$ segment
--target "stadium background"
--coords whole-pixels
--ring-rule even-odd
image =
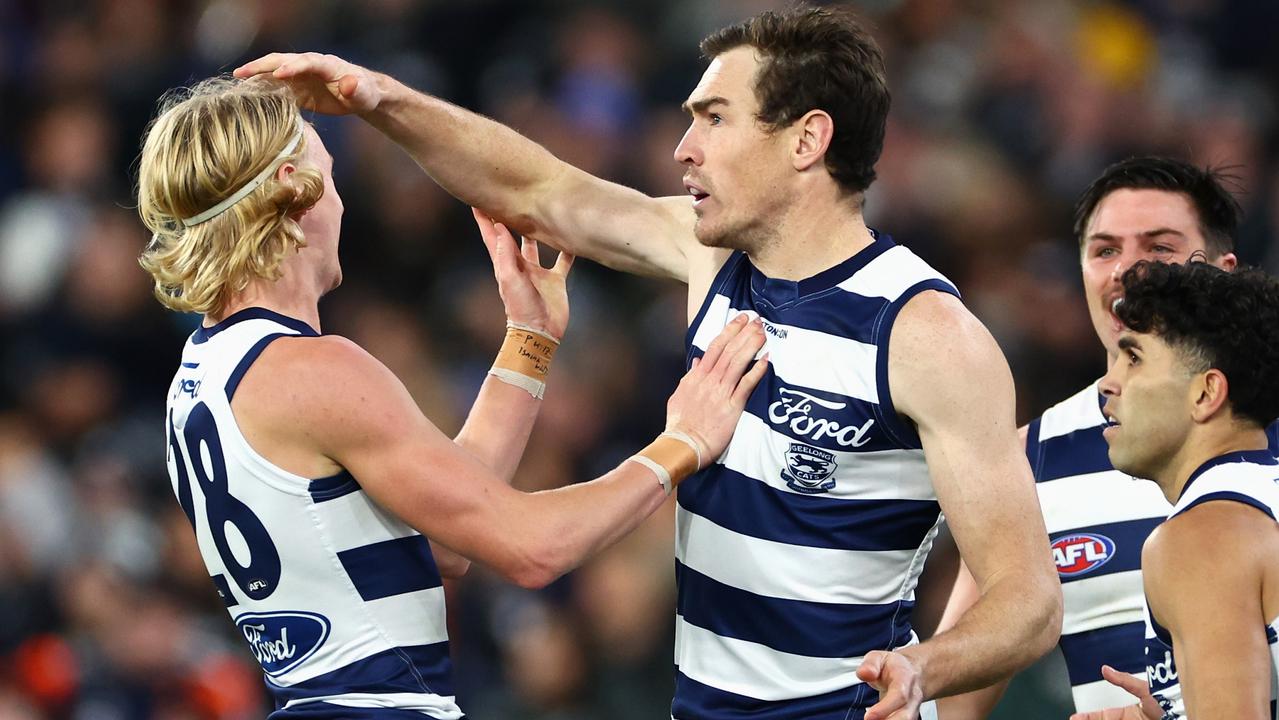
[[[181,343],[199,319],[162,312],[134,258],[148,238],[132,210],[132,168],[144,126],[164,89],[227,70],[260,52],[295,49],[334,52],[512,124],[576,165],[651,193],[682,193],[673,149],[686,123],[677,106],[702,72],[695,42],[709,31],[775,4],[764,2],[410,1],[0,0],[0,718],[165,719],[263,717],[266,708],[259,676],[217,602],[164,473],[160,411]],[[867,0],[860,5],[886,52],[894,99],[887,142],[866,212],[871,225],[891,233],[947,273],[996,335],[1015,369],[1022,422],[1100,374],[1104,358],[1085,314],[1069,211],[1076,194],[1109,162],[1139,151],[1169,152],[1234,169],[1247,214],[1240,255],[1273,269],[1278,264],[1279,182],[1274,126],[1279,79],[1279,4],[1259,0]],[[666,718],[670,692],[673,594],[672,515],[668,506],[633,536],[542,592],[519,591],[478,568],[448,588],[459,701],[475,719]],[[346,284],[323,303],[324,330],[351,336],[390,366],[438,426],[455,432],[502,336],[502,315],[485,254],[465,208],[438,190],[402,153],[359,120],[321,118],[316,123],[336,158],[336,183],[348,207],[341,244]],[[582,261],[572,277],[573,321],[516,484],[530,491],[604,472],[652,436],[682,367],[683,287],[618,275]],[[1016,684],[999,718],[1063,718],[1065,690],[1042,670]]]

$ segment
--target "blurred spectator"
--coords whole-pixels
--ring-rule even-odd
[[[260,675],[218,602],[166,479],[160,413],[182,339],[199,320],[162,312],[135,260],[148,238],[131,211],[133,158],[157,98],[168,88],[223,71],[264,50],[332,48],[511,124],[591,172],[658,194],[683,194],[672,152],[687,123],[677,108],[700,72],[696,42],[709,31],[781,2],[480,1],[262,2],[255,0],[96,0],[86,3],[0,2],[0,608],[0,720],[71,718],[207,719],[261,717],[267,713]],[[1279,85],[1279,5],[1238,0],[1168,3],[1149,0],[865,0],[859,3],[886,51],[894,100],[885,152],[868,199],[867,218],[949,274],[1001,342],[1016,374],[1020,416],[1027,419],[1094,377],[1100,360],[1081,301],[1069,211],[1076,195],[1107,163],[1136,152],[1165,152],[1232,169],[1248,214],[1239,244],[1242,259],[1279,270],[1279,170],[1275,126]],[[480,569],[448,586],[460,701],[476,718],[665,718],[672,684],[673,520],[668,508],[630,537],[540,594],[504,586]],[[363,124],[325,118],[316,122],[346,171],[335,179],[347,205],[342,253],[347,285],[324,301],[325,331],[349,335],[391,367],[440,427],[455,432],[501,338],[496,286],[468,215],[400,152]],[[681,373],[684,305],[677,289],[580,262],[572,284],[574,318],[517,485],[532,490],[600,473],[622,459],[662,421],[663,399]],[[1000,718],[1061,717],[1057,696],[1031,679],[1011,690]]]

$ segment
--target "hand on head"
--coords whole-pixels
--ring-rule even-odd
[[[292,90],[302,108],[322,113],[335,115],[370,112],[378,106],[382,97],[373,72],[334,56],[315,53],[271,53],[236,68],[233,74],[238,78],[270,77],[283,82]]]

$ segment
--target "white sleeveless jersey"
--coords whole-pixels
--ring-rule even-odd
[[[1051,408],[1028,425],[1027,451],[1063,592],[1064,610],[1060,647],[1066,663],[1076,711],[1085,712],[1130,704],[1132,696],[1101,678],[1102,664],[1136,675],[1144,674],[1145,662],[1142,649],[1144,601],[1140,566],[1141,550],[1147,536],[1162,522],[1171,508],[1155,483],[1131,477],[1112,468],[1102,431],[1106,425],[1096,382]]]
[[[878,234],[873,244],[837,266],[798,282],[765,277],[740,253],[734,253],[720,270],[687,336],[690,363],[739,311],[763,317],[771,366],[750,397],[726,452],[712,465],[686,480],[678,489],[676,563],[678,587],[676,629],[676,688],[671,717],[678,719],[858,720],[879,694],[854,674],[866,652],[899,648],[917,642],[910,623],[916,581],[942,518],[916,432],[894,411],[887,380],[889,335],[897,314],[910,299],[924,290],[958,294],[951,283],[905,248]],[[934,716],[932,702],[921,709],[924,719]]]
[[[1064,609],[1062,633],[1059,644],[1066,663],[1076,711],[1087,712],[1129,704],[1132,696],[1101,678],[1102,664],[1139,676],[1145,676],[1145,603],[1140,565],[1141,550],[1148,535],[1165,519],[1171,508],[1155,483],[1131,477],[1112,468],[1102,432],[1107,423],[1101,412],[1102,399],[1096,382],[1051,408],[1028,425],[1027,451],[1063,592]],[[1279,451],[1279,422],[1268,427],[1271,452]]]
[[[1168,518],[1172,518],[1202,503],[1213,501],[1233,501],[1249,505],[1279,522],[1279,464],[1271,450],[1230,453],[1210,460],[1192,474]],[[1151,613],[1147,603],[1146,610],[1146,648],[1147,679],[1152,693],[1164,712],[1163,720],[1182,720],[1187,719],[1171,635]],[[1276,719],[1276,702],[1279,698],[1279,617],[1263,625],[1268,640],[1270,653],[1271,701],[1269,707],[1269,718]]]
[[[198,329],[188,341],[169,393],[167,415],[168,467],[175,494],[194,529],[206,567],[239,632],[262,667],[277,710],[270,718],[462,718],[453,696],[441,580],[425,537],[373,503],[349,472],[318,480],[301,477],[278,468],[253,451],[239,430],[229,404],[246,370],[272,340],[287,335],[317,335],[307,324],[257,307],[236,313],[214,327]]]

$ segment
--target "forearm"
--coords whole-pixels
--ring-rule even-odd
[[[486,378],[465,422],[455,439],[457,444],[490,469],[504,482],[510,483],[519,464],[536,419],[541,402],[525,390],[506,383],[491,375]]]
[[[1048,651],[1059,637],[1061,626],[1060,586],[1051,579],[1040,578],[1040,573],[1014,572],[991,583],[982,596],[952,629],[941,633],[924,643],[901,650],[921,667],[925,698],[936,698],[979,689],[1000,681],[1029,665]]]
[[[538,194],[568,167],[539,145],[507,127],[483,116],[411,89],[389,76],[378,74],[376,79],[383,96],[376,109],[363,115],[364,119],[402,147],[445,190],[463,202],[480,209],[519,232],[528,233],[533,229],[534,207]]]
[[[580,565],[584,560],[614,543],[637,527],[665,502],[666,493],[651,470],[633,461],[626,461],[612,471],[592,481],[537,493],[530,496],[527,511],[514,518],[521,530],[512,536],[522,538],[518,543],[519,554],[512,566],[500,571],[515,583],[525,587],[540,588]]]

